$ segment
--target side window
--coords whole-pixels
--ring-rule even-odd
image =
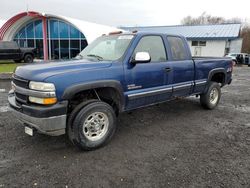
[[[8,48],[14,49],[18,49],[17,43],[15,42],[10,42],[5,44],[8,44],[6,45],[10,47]]]
[[[151,58],[151,62],[162,62],[167,60],[165,49],[162,38],[159,36],[144,36],[139,42],[137,46],[134,51],[134,55],[138,52],[148,52]]]
[[[178,37],[170,36],[168,37],[167,37],[169,44],[170,44],[172,56],[173,60],[184,60],[188,58],[188,56],[186,52],[185,46],[182,39]]]

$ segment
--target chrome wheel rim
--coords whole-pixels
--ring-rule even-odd
[[[210,93],[210,103],[214,105],[217,103],[219,96],[219,92],[217,88],[213,88]]]
[[[105,113],[99,112],[95,112],[91,114],[85,119],[85,120],[83,124],[83,133],[87,139],[88,139],[91,141],[97,141],[104,137],[107,132],[109,124],[109,120],[107,115]]]
[[[31,57],[27,57],[27,62],[30,63],[31,63],[32,60]]]

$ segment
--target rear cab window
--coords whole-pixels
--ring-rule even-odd
[[[168,36],[167,39],[170,46],[171,56],[172,54],[172,60],[178,61],[183,60],[187,60],[189,56],[188,57],[187,49],[186,51],[184,40],[183,42],[182,38],[175,36]]]

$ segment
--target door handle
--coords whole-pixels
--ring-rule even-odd
[[[164,69],[166,73],[167,72],[170,72],[172,69],[168,67]]]

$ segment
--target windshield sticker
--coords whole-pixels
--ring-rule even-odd
[[[123,36],[119,36],[118,39],[119,40],[131,40],[133,37],[133,35],[121,35]]]

